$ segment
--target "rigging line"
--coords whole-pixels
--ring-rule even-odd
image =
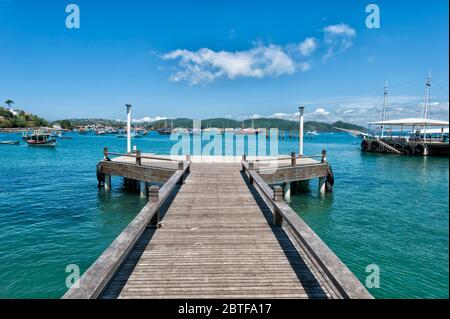
[[[420,78],[418,79],[405,82],[396,83],[392,84],[389,84],[389,88],[403,86],[410,84],[413,84],[424,81],[427,79],[425,78]],[[381,94],[379,93],[384,91],[384,87],[380,87],[378,92],[376,93],[369,93],[364,96],[370,96],[379,95]]]
[[[423,81],[427,80],[425,79],[427,78],[418,78],[420,79],[412,80],[411,81],[396,83],[388,86],[393,87],[403,86],[405,85],[417,83]]]
[[[434,84],[435,84],[442,90],[447,94],[448,97],[449,93],[449,92],[435,80],[433,80]]]

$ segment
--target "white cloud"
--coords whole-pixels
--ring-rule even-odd
[[[313,112],[308,114],[309,116],[320,117],[326,117],[331,114],[330,113],[330,112],[326,110],[323,108],[318,108]]]
[[[318,45],[318,44],[315,38],[306,38],[304,41],[299,44],[299,50],[301,55],[306,56],[310,56],[316,49]]]
[[[170,79],[175,82],[186,80],[194,84],[198,84],[204,82],[210,82],[218,78],[223,77],[230,79],[242,77],[261,78],[265,76],[278,76],[284,74],[293,74],[296,70],[296,64],[292,58],[279,46],[275,45],[259,45],[248,50],[232,52],[226,51],[214,51],[207,48],[203,48],[195,52],[187,50],[176,50],[166,54],[161,57],[165,60],[179,60],[178,69],[175,73],[171,75]]]
[[[353,45],[353,40],[356,36],[356,31],[352,28],[346,24],[343,23],[339,24],[326,26],[323,30],[324,34],[324,42],[328,45],[328,49],[326,54],[324,55],[323,60],[326,61],[332,56],[337,53],[343,52],[349,48]]]
[[[212,82],[219,78],[231,79],[244,78],[262,78],[268,76],[276,77],[283,75],[290,75],[296,72],[304,72],[311,69],[311,62],[313,55],[320,46],[327,50],[323,59],[326,60],[333,55],[349,48],[352,44],[352,40],[356,35],[356,31],[348,25],[342,23],[335,25],[330,25],[324,28],[324,46],[314,37],[308,37],[298,43],[290,43],[283,45],[255,43],[253,47],[240,51],[217,51],[207,48],[202,48],[196,51],[179,49],[166,53],[161,56],[163,60],[176,62],[172,67],[173,71],[169,79],[174,82],[187,81],[194,85]]]
[[[321,108],[325,104],[327,110],[330,114],[326,117],[328,121],[333,122],[338,120],[365,125],[369,122],[379,119],[381,109],[383,102],[383,96],[344,96],[342,97],[336,97],[324,98],[308,101],[301,101],[302,104],[312,108]],[[422,117],[423,100],[423,96],[394,95],[389,96],[389,105],[387,111],[389,119],[416,117]],[[448,119],[449,113],[449,105],[448,101],[444,102],[440,101],[432,101],[430,104],[431,118],[439,120],[443,120]]]
[[[337,36],[352,37],[356,36],[356,32],[354,29],[343,23],[339,24],[333,25],[330,25],[324,28],[324,31],[326,35],[331,36]]]
[[[298,68],[302,71],[305,72],[311,69],[311,67],[309,63],[305,62],[302,62],[298,64]]]
[[[294,120],[298,119],[299,114],[298,112],[293,114],[285,113],[275,113],[270,116],[269,117],[273,118],[289,120]]]
[[[169,117],[160,116],[150,117],[146,116],[148,117],[145,117],[137,119],[132,119],[132,122],[137,123],[148,123],[156,121],[169,119]]]

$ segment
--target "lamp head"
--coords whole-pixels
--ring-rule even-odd
[[[305,107],[303,106],[299,106],[299,112],[301,117],[304,113],[304,111]]]

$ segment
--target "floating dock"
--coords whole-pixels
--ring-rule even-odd
[[[111,187],[111,175],[136,180],[142,196],[148,196],[149,202],[80,279],[63,297],[67,299],[114,298],[373,298],[352,273],[284,200],[294,183],[315,178],[320,180],[318,191],[325,192],[333,185],[325,152],[317,157],[300,157],[293,154],[289,157],[278,158],[224,157],[198,157],[194,156],[176,157],[155,156],[138,152],[131,154],[113,154],[104,149],[104,158],[97,167],[98,182],[108,191]]]

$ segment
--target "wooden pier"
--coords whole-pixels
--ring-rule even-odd
[[[405,119],[392,120],[369,123],[369,129],[373,126],[377,127],[375,131],[370,135],[364,135],[364,139],[361,143],[361,147],[364,152],[382,153],[403,155],[426,156],[449,156],[449,121],[444,121],[434,120],[426,118],[409,118]],[[392,134],[395,130],[396,134]],[[374,133],[382,133],[377,135]]]
[[[426,140],[422,139],[418,140],[411,140],[403,138],[381,137],[376,138],[368,137],[361,142],[361,149],[366,152],[391,154],[423,156],[431,156],[435,155],[442,156],[449,156],[449,142],[442,139],[430,139]]]
[[[316,178],[323,180],[319,185],[322,191],[329,182],[330,169],[324,153],[319,156],[320,160],[308,157],[262,158],[231,158],[168,157],[137,153],[111,158],[114,154],[105,149],[105,159],[98,164],[97,173],[106,188],[111,187],[110,174],[140,180],[141,194],[149,197],[149,202],[135,218],[66,294],[62,298],[306,298],[373,298],[352,273],[326,245],[283,200],[287,183]]]

